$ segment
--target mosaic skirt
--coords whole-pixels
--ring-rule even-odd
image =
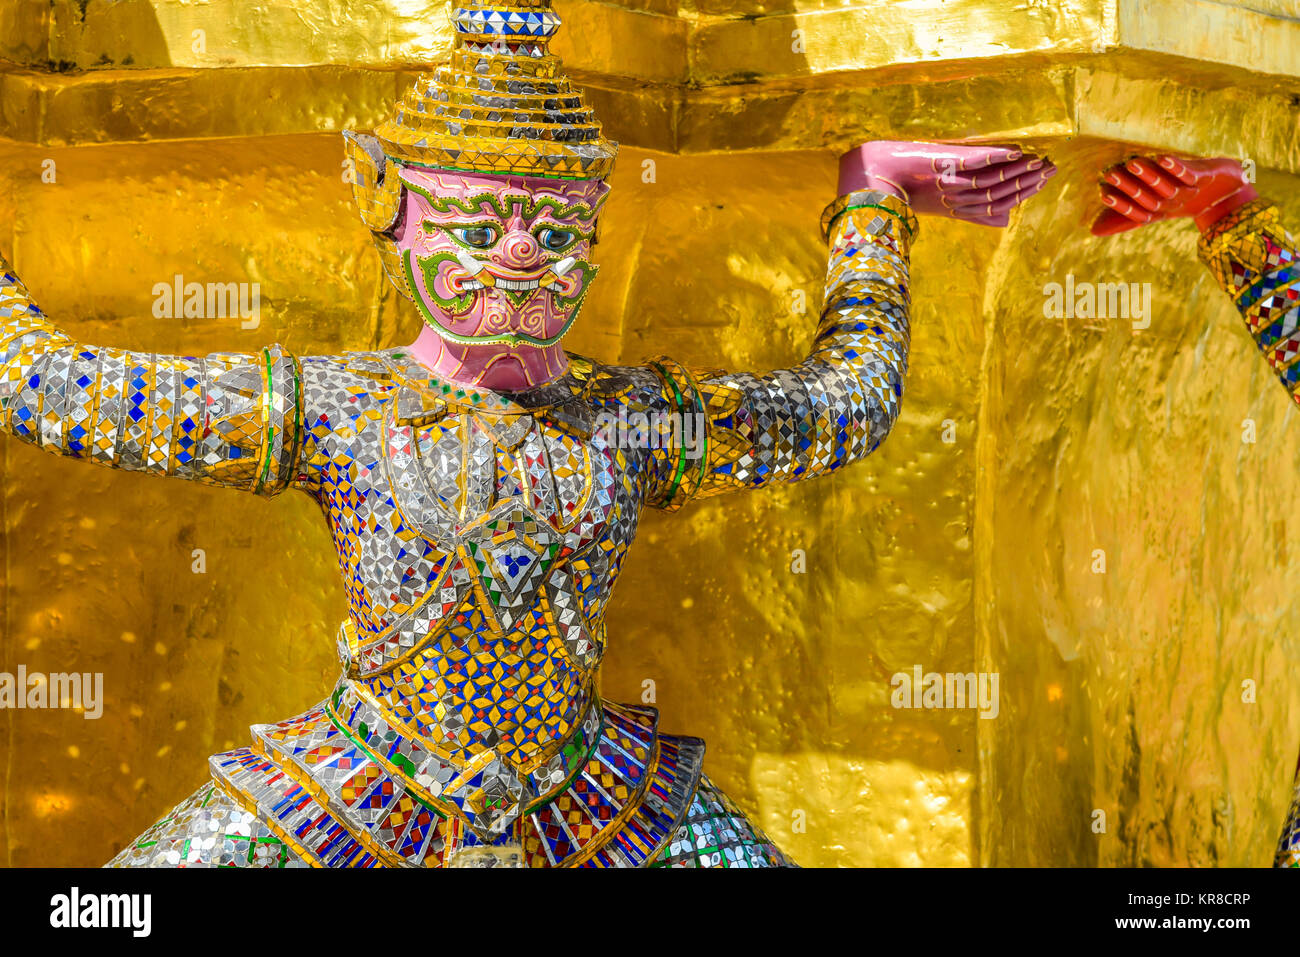
[[[254,814],[237,806],[226,794],[208,782],[108,862],[108,867],[237,867],[268,868],[307,867],[307,863],[268,829]],[[796,867],[706,776],[702,776],[683,824],[661,851],[651,867]]]

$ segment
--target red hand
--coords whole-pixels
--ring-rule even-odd
[[[1139,157],[1110,167],[1103,173],[1102,200],[1109,207],[1094,221],[1091,230],[1096,235],[1110,235],[1162,220],[1191,216],[1200,230],[1204,231],[1224,216],[1257,197],[1254,188],[1244,180],[1240,162],[1226,158],[1183,160],[1168,155],[1152,158]]]

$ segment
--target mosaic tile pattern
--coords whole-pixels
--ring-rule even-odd
[[[0,429],[46,450],[123,469],[169,475],[272,495],[288,486],[299,451],[302,398],[298,362],[275,345],[252,355],[214,354],[204,358],[159,356],[77,344],[49,323],[6,262],[0,259]]]
[[[229,797],[210,784],[205,784],[117,855],[107,866],[114,867],[178,867],[278,868],[306,866],[305,862],[258,820],[256,814],[239,808]]]
[[[770,840],[763,832],[750,823],[729,798],[705,776],[701,780],[693,798],[689,812],[679,829],[651,866],[656,867],[720,868],[788,867],[795,866]]]
[[[206,783],[108,863],[109,867],[181,867],[278,868],[312,866],[314,859],[281,840],[221,789]],[[703,775],[692,790],[687,817],[670,830],[667,844],[648,826],[645,814],[632,821],[619,842],[593,853],[577,866],[593,867],[752,867],[795,866]],[[457,844],[454,853],[438,852],[438,867],[558,866],[547,854],[548,843],[539,829],[522,843],[499,848]],[[585,832],[577,825],[564,829],[576,839]],[[561,829],[559,816],[545,827]],[[374,866],[374,860],[356,866]]]
[[[1245,320],[1249,333],[1268,363],[1295,401],[1300,402],[1300,243],[1281,225],[1278,207],[1260,198],[1245,205],[1222,219],[1203,234],[1198,244],[1198,254],[1230,296]]]
[[[585,104],[582,91],[571,84],[548,44],[561,25],[548,0],[465,0],[453,6],[451,17],[454,34],[452,55],[432,72],[423,74],[398,104],[394,117],[375,131],[386,156],[397,161],[438,168],[581,179],[607,177],[618,147],[604,136],[593,110]]]
[[[762,375],[697,372],[664,357],[641,367],[611,367],[575,355],[559,380],[523,393],[491,393],[439,381],[402,349],[297,359],[275,346],[256,354],[181,358],[131,353],[76,344],[47,321],[7,266],[0,263],[0,409],[5,429],[44,448],[111,466],[150,471],[268,494],[292,489],[315,498],[332,533],[350,611],[336,639],[344,674],[326,701],[282,723],[254,727],[251,745],[211,758],[212,782],[295,860],[318,866],[647,866],[686,828],[694,860],[738,866],[784,861],[723,797],[706,788],[695,802],[703,743],[658,732],[656,711],[601,700],[597,673],[606,645],[604,614],[643,507],[676,508],[696,497],[827,474],[877,448],[897,416],[907,358],[907,254],[915,220],[900,202],[846,211],[834,221],[825,306],[812,355],[799,366]],[[669,428],[656,442],[608,427],[610,421],[680,422],[686,415],[703,429],[701,446]],[[188,834],[188,803],[154,831]],[[154,864],[182,853],[173,839],[166,856],[136,850]],[[669,861],[686,860],[679,839]]]

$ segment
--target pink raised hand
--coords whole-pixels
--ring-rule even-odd
[[[1110,235],[1162,220],[1184,217],[1193,218],[1199,230],[1204,231],[1224,216],[1257,197],[1254,188],[1244,180],[1241,164],[1236,160],[1225,158],[1182,160],[1168,154],[1154,157],[1138,157],[1110,167],[1102,173],[1101,200],[1108,206],[1092,224],[1091,231],[1096,235]]]
[[[907,200],[916,213],[935,215],[998,227],[1008,225],[1010,211],[1034,194],[1058,171],[1049,160],[1016,149],[981,145],[945,144],[880,140],[868,142],[840,157],[839,193],[843,195],[860,189],[884,190]]]

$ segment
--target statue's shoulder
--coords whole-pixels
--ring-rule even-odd
[[[391,384],[395,378],[388,351],[371,351],[367,352],[346,352],[336,355],[317,355],[301,357],[299,361],[305,378],[311,379],[340,381],[347,380],[378,385]]]
[[[393,391],[398,382],[390,366],[385,362],[386,352],[376,352],[348,352],[337,355],[304,356],[299,360],[304,398],[308,409],[329,412],[337,409],[357,413],[375,406]]]
[[[664,403],[663,384],[659,375],[648,365],[620,365],[603,363],[569,353],[570,371],[584,384],[583,392],[595,406],[605,408],[614,405],[650,412]]]

